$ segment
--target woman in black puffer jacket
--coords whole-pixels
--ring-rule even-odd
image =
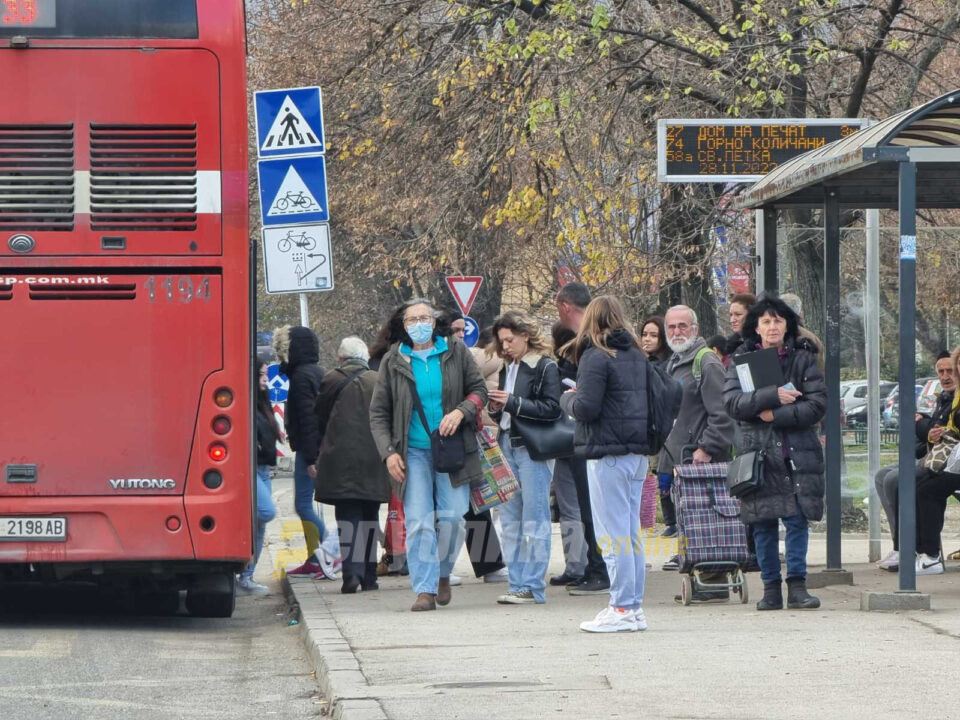
[[[577,391],[563,395],[560,403],[576,420],[575,453],[587,459],[589,489],[596,535],[610,578],[610,602],[594,619],[580,624],[581,630],[588,632],[626,632],[644,630],[647,626],[642,607],[645,569],[639,523],[639,514],[650,446],[648,438],[649,409],[647,399],[648,360],[620,302],[612,296],[602,296],[593,300],[586,309],[579,334],[573,344],[574,359],[578,364]]]
[[[765,295],[750,309],[743,327],[743,341],[733,358],[765,348],[777,348],[786,384],[782,387],[764,387],[747,393],[742,390],[734,361],[728,367],[724,395],[726,410],[738,423],[736,446],[738,454],[759,450],[765,451],[762,485],[757,491],[741,499],[741,518],[745,524],[753,524],[758,560],[764,585],[764,597],[757,606],[758,610],[782,609],[781,569],[778,551],[779,520],[785,525],[788,602],[789,608],[818,608],[821,602],[806,591],[806,559],[808,540],[808,521],[819,521],[823,515],[825,486],[823,454],[816,427],[826,412],[826,385],[816,362],[817,350],[814,344],[800,336],[797,315],[775,295]]]

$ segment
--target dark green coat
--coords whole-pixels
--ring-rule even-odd
[[[400,353],[398,343],[390,349],[381,362],[378,379],[370,407],[370,425],[380,458],[384,463],[391,454],[399,453],[406,461],[410,421],[414,410],[412,390],[415,382],[410,358]],[[447,338],[448,348],[440,357],[442,385],[442,405],[444,416],[458,408],[464,413],[464,419],[461,428],[466,450],[466,465],[461,471],[449,474],[452,486],[463,485],[483,476],[475,433],[478,407],[465,398],[470,394],[477,395],[485,406],[487,399],[486,384],[472,355],[462,342],[454,338]],[[405,483],[399,484],[391,480],[391,484],[402,501]]]
[[[339,368],[325,374],[320,387],[316,408],[323,439],[317,462],[316,501],[333,504],[340,500],[358,500],[388,502],[390,495],[389,475],[380,459],[370,430],[369,409],[377,379],[377,373],[368,369],[367,364],[358,358],[344,362]],[[342,388],[338,396],[334,398],[337,387],[357,370],[363,371]]]

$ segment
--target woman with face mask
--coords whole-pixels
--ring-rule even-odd
[[[411,610],[416,612],[434,610],[451,602],[450,578],[463,530],[463,516],[469,505],[469,482],[482,476],[475,431],[478,414],[488,398],[486,384],[471,354],[458,338],[440,336],[436,330],[436,309],[428,300],[414,299],[401,306],[394,315],[403,327],[403,337],[383,357],[370,408],[371,429],[381,458],[385,463],[394,489],[403,504],[405,516],[407,560],[413,589],[418,596]],[[438,472],[433,465],[430,436],[435,430],[443,437],[461,436],[466,460],[462,469],[450,473]],[[419,398],[426,424],[415,405]]]

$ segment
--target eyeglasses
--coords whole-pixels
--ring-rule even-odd
[[[408,317],[404,319],[404,326],[411,326],[418,323],[423,323],[432,324],[434,317],[427,315],[412,317]]]

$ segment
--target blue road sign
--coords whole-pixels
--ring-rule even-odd
[[[476,346],[479,338],[479,327],[475,320],[469,317],[465,317],[465,329],[464,342],[467,347],[472,348]]]
[[[269,398],[272,403],[287,402],[289,387],[289,379],[279,371],[279,364],[270,364],[267,368],[267,382]]]
[[[262,223],[264,227],[329,221],[330,215],[327,203],[327,192],[324,156],[267,159],[258,161],[259,187]]]
[[[322,93],[319,87],[268,90],[255,93],[255,110],[259,157],[308,154],[325,152],[322,111]]]

